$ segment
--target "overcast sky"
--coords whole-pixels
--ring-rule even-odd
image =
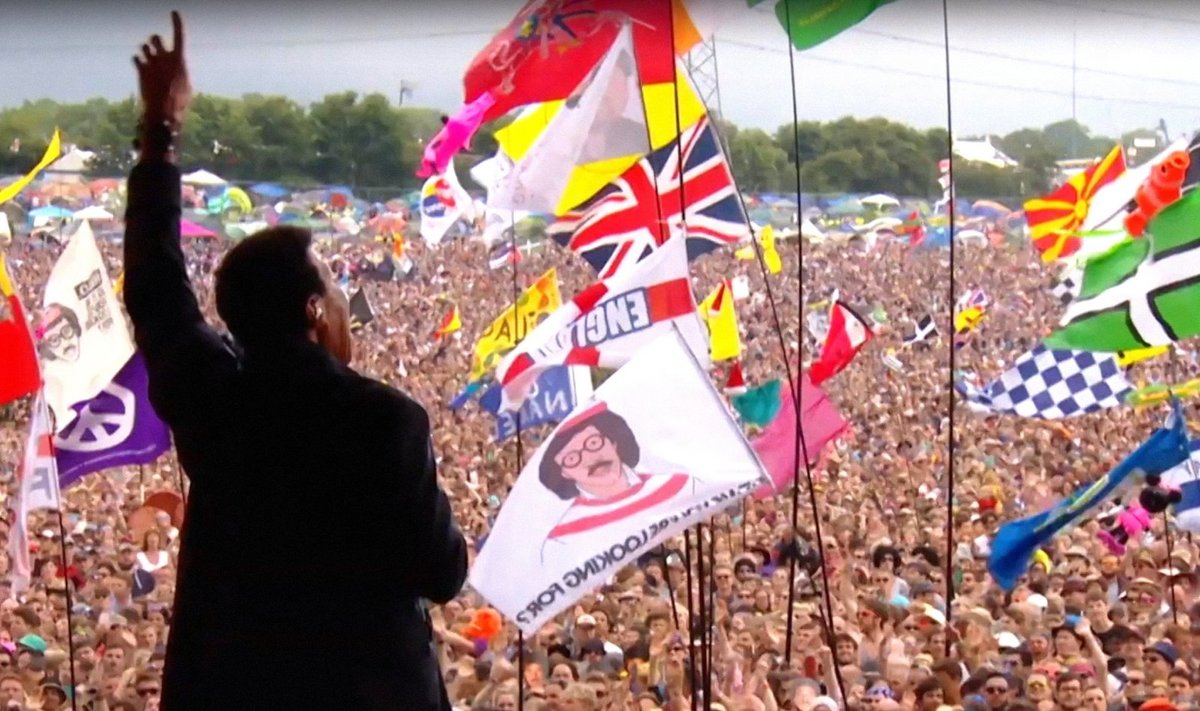
[[[398,96],[401,80],[416,87],[410,103],[450,110],[461,100],[460,76],[471,57],[517,10],[520,0],[174,0],[0,0],[0,108],[42,97],[75,102],[94,96],[120,98],[134,90],[131,51],[151,32],[168,30],[166,12],[173,6],[181,7],[190,26],[193,82],[197,90],[217,94],[282,93],[306,103],[346,88]],[[1038,126],[1073,114],[1095,132],[1113,134],[1165,120],[1172,135],[1200,128],[1200,60],[1200,3],[1183,0],[1002,0],[949,0],[953,125],[956,133],[1005,132],[1024,126]],[[801,119],[881,116],[923,127],[947,125],[942,0],[895,0],[855,29],[813,50],[796,54],[796,107]],[[735,123],[772,129],[791,119],[793,106],[786,39],[768,7],[746,10],[744,0],[726,0],[743,8],[716,35],[722,109]]]

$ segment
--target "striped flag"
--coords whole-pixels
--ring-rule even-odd
[[[506,409],[513,409],[525,399],[529,387],[543,370],[556,365],[585,365],[596,367],[616,368],[625,364],[637,350],[664,332],[677,327],[699,362],[707,369],[710,362],[709,341],[692,293],[686,258],[686,246],[682,238],[670,240],[623,276],[592,284],[542,322],[504,358],[496,370]]]
[[[457,306],[453,306],[451,310],[443,319],[441,323],[434,333],[435,338],[441,338],[450,335],[462,329],[460,312]]]
[[[61,503],[58,474],[53,445],[53,429],[45,396],[40,390],[34,402],[22,467],[19,474],[18,500],[13,507],[16,516],[9,542],[9,553],[12,563],[13,591],[17,594],[26,588],[32,575],[32,567],[29,551],[28,517],[32,512],[44,509],[57,510]]]
[[[1164,210],[1151,222],[1149,231],[1153,239],[1131,240],[1110,253],[1087,262],[1080,293],[1063,315],[1060,328],[1046,340],[1047,344],[1055,348],[1112,352],[1165,345],[1200,333],[1200,265],[1200,191],[1192,191]]]
[[[505,240],[497,245],[489,252],[489,268],[494,271],[512,265],[519,263],[521,256],[518,250],[515,246],[512,240]]]
[[[679,139],[648,155],[587,201],[564,214],[547,228],[547,233],[560,244],[579,254],[605,279],[621,274],[673,236],[683,234],[686,226],[687,254],[689,259],[749,237],[750,232],[731,172],[709,118],[705,117],[683,132]]]

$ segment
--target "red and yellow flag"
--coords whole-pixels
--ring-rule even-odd
[[[36,391],[41,382],[39,368],[33,341],[18,294],[8,272],[3,253],[0,253],[0,406]]]
[[[1042,256],[1043,261],[1048,262],[1070,256],[1079,250],[1081,243],[1079,232],[1088,214],[1091,200],[1099,189],[1112,182],[1125,172],[1126,167],[1122,147],[1117,145],[1105,158],[1086,170],[1074,176],[1065,184],[1049,195],[1025,202],[1024,207],[1034,246]]]
[[[444,317],[440,325],[434,334],[435,338],[441,338],[451,334],[460,330],[462,326],[458,307],[454,306],[450,312]]]

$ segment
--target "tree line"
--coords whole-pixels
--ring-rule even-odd
[[[350,91],[329,95],[307,107],[284,96],[250,94],[237,98],[200,94],[193,99],[180,147],[180,165],[186,169],[206,168],[231,181],[268,181],[296,187],[337,184],[359,187],[416,188],[420,181],[414,176],[425,142],[441,128],[441,113],[433,109],[396,106],[381,94],[362,95]],[[796,192],[796,160],[800,161],[799,181],[805,193],[886,192],[910,196],[938,196],[937,163],[946,155],[946,132],[943,128],[920,129],[882,118],[859,119],[848,117],[834,121],[785,124],[772,133],[719,121],[735,179],[745,192]],[[132,97],[115,102],[99,98],[72,104],[44,99],[0,111],[0,175],[19,173],[36,163],[56,125],[62,130],[63,141],[97,153],[89,168],[90,177],[115,177],[131,168],[131,143],[140,109]],[[1146,130],[1132,131],[1118,138],[1093,135],[1085,126],[1069,119],[1038,128],[1026,128],[993,138],[992,143],[1021,164],[1013,170],[960,161],[956,163],[956,185],[959,196],[1025,198],[1047,192],[1054,180],[1057,159],[1101,156],[1118,141],[1128,146],[1134,138],[1154,134]],[[496,151],[494,132],[507,122],[503,119],[482,127],[460,169]]]

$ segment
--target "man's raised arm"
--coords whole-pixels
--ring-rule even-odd
[[[180,415],[191,410],[205,390],[205,377],[217,362],[233,360],[218,336],[207,327],[190,283],[180,242],[181,195],[179,170],[174,163],[175,143],[191,94],[183,50],[183,26],[179,13],[172,13],[175,46],[168,51],[156,34],[135,58],[144,110],[138,137],[139,159],[129,178],[124,249],[125,281],[125,303],[134,325],[135,341],[145,358],[151,381],[151,395],[157,412],[170,424],[177,424]]]

